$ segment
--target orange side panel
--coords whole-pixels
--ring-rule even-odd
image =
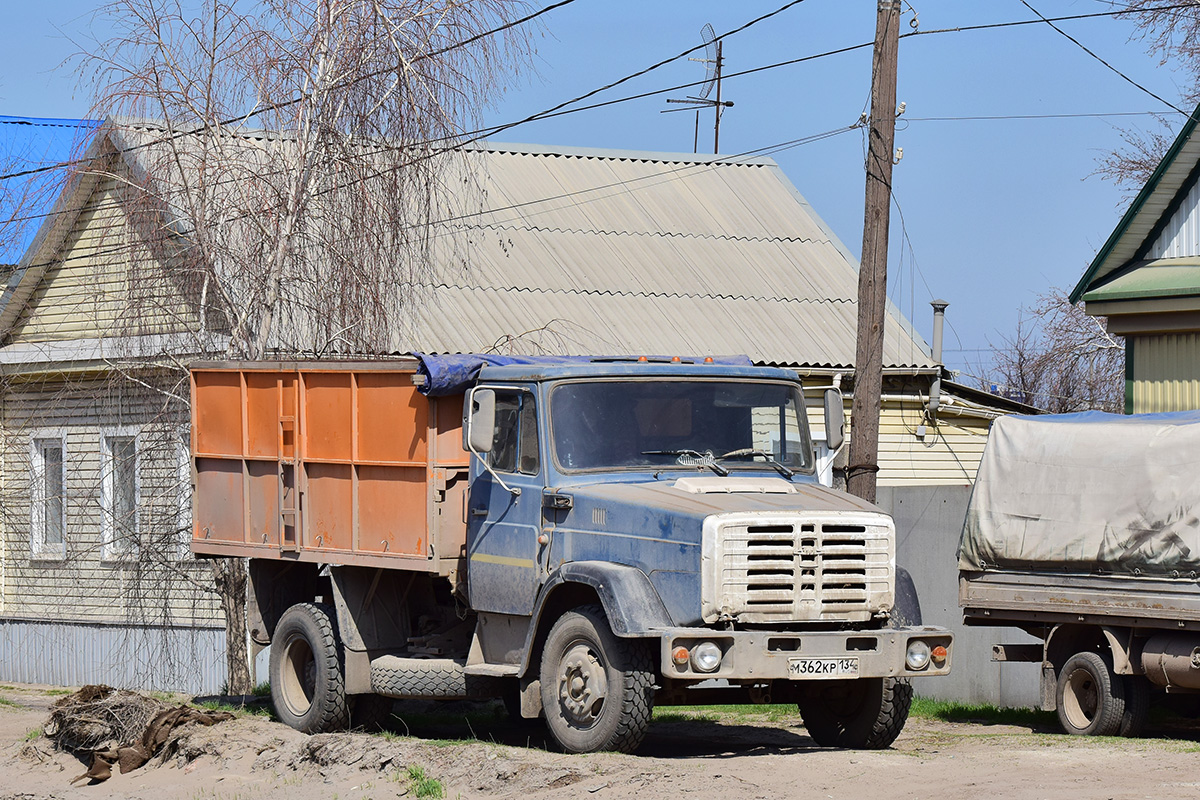
[[[357,379],[358,461],[394,463],[425,463],[427,458],[428,401],[413,385],[405,385],[402,379],[408,376],[391,373],[359,373]]]
[[[427,553],[426,471],[424,467],[400,467],[360,466],[358,476],[359,548],[364,551],[396,553],[423,556]]]
[[[436,398],[437,408],[437,463],[441,466],[461,466],[465,468],[469,465],[469,456],[462,446],[462,415],[464,394]]]
[[[193,535],[196,540],[213,540],[231,542],[244,542],[244,533],[242,461],[199,457],[196,462],[197,482],[195,497],[195,524]]]
[[[245,377],[246,388],[247,434],[247,457],[258,457],[279,458],[279,441],[280,394],[278,386],[280,373],[264,373],[246,372]]]
[[[280,484],[278,462],[251,461],[246,463],[249,483],[249,517],[247,535],[247,541],[255,544],[264,543],[274,545],[279,545],[280,513],[279,504]]]
[[[309,548],[351,550],[353,545],[353,495],[352,466],[348,464],[332,464],[310,463],[307,467],[307,492],[303,502],[306,523],[303,546]]]
[[[199,371],[194,374],[195,382],[196,429],[194,433],[196,454],[240,457],[242,453],[242,404],[240,374],[236,371]]]
[[[352,456],[353,432],[352,428],[353,414],[351,395],[351,372],[332,373],[309,372],[304,374],[304,431],[306,449],[302,456],[307,459],[333,460],[350,462]]]

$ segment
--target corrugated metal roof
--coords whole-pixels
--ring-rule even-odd
[[[1140,263],[1132,269],[1100,287],[1083,295],[1084,302],[1099,302],[1171,296],[1192,295],[1200,294],[1200,256],[1165,258]]]
[[[50,209],[65,181],[67,173],[60,166],[82,151],[90,131],[99,123],[82,120],[0,116],[0,174],[13,176],[0,183],[0,264],[16,264],[31,242],[41,223],[39,215]]]
[[[485,203],[479,213],[456,220],[457,230],[444,232],[442,252],[449,253],[453,236],[469,237],[465,265],[443,256],[433,281],[412,298],[412,344],[453,353],[500,344],[515,353],[528,346],[555,353],[628,352],[747,353],[755,362],[819,367],[850,367],[855,356],[857,266],[775,164],[767,158],[746,163],[672,155],[487,144],[473,154],[484,180]],[[884,365],[925,370],[934,366],[925,345],[893,307],[886,327]]]
[[[1070,295],[1070,300],[1075,303],[1087,292],[1115,273],[1126,268],[1134,261],[1146,256],[1160,233],[1168,224],[1170,216],[1196,179],[1195,169],[1200,160],[1200,137],[1195,136],[1200,114],[1200,105],[1189,117],[1175,140]]]
[[[392,351],[467,352],[492,348],[550,354],[625,353],[747,354],[756,362],[796,366],[850,368],[855,356],[857,263],[770,158],[736,159],[488,143],[469,147],[443,179],[453,212],[435,227],[431,265],[398,315],[403,321],[389,345]],[[885,368],[934,370],[927,346],[895,308],[889,307],[883,360]],[[149,166],[157,134],[142,124],[114,127],[115,151]],[[240,135],[251,157],[291,146],[286,136]],[[320,327],[296,310],[281,341]]]

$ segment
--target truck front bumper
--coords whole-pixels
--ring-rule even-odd
[[[702,628],[673,628],[660,630],[660,670],[663,677],[687,680],[718,678],[733,680],[820,680],[885,677],[928,677],[948,674],[951,669],[953,634],[945,628],[925,626],[858,631],[826,631],[801,633],[793,631],[718,631]],[[720,661],[715,669],[703,671],[704,659],[697,657],[704,651],[711,660],[714,651],[703,643],[710,643],[720,650]],[[928,653],[924,666],[913,668],[907,660],[911,645],[917,655]]]

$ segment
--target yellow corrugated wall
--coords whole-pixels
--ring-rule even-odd
[[[1132,413],[1146,413],[1196,409],[1200,408],[1200,334],[1185,333],[1136,336],[1132,338]]]

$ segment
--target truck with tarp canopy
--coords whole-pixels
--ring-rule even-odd
[[[995,645],[995,660],[1041,662],[1043,708],[1057,710],[1062,727],[1071,733],[1135,735],[1143,727],[1152,690],[1183,694],[1200,691],[1200,411],[1126,416],[1095,412],[1060,415],[1002,417],[993,424],[968,507],[959,548],[959,599],[967,625],[1017,626],[1042,639],[1041,645]]]

